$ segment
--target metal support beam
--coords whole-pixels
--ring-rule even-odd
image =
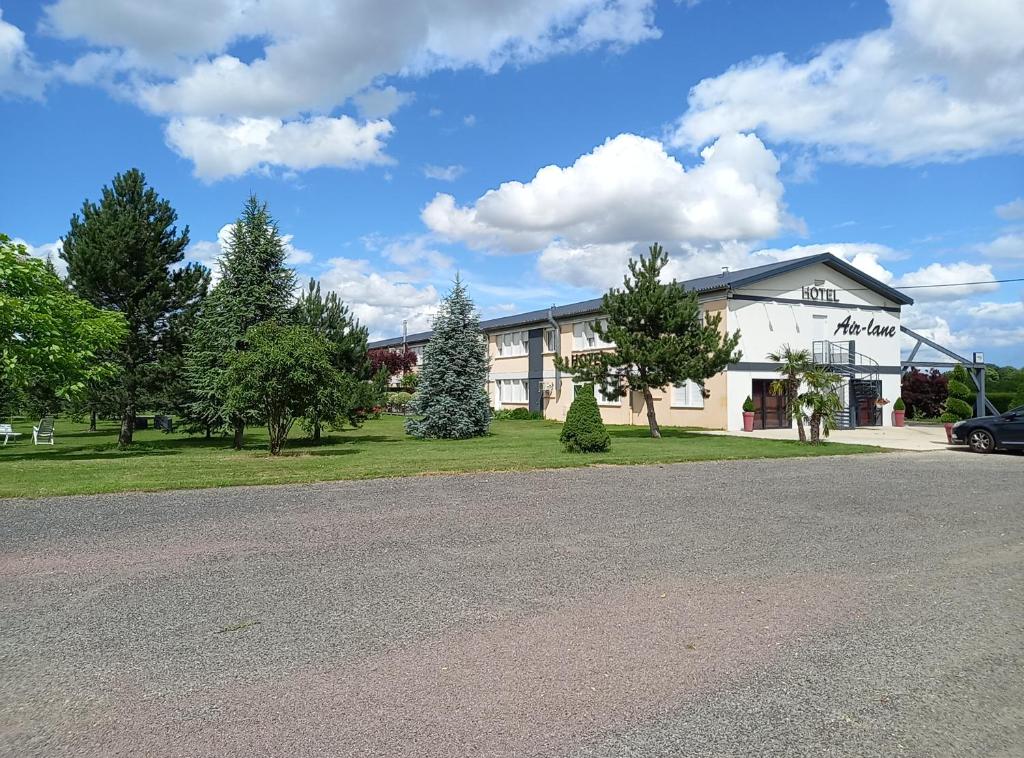
[[[953,359],[959,363],[966,365],[974,365],[972,360],[965,358],[925,337],[917,333],[906,327],[901,325],[901,331],[918,341],[918,346],[922,343]]]

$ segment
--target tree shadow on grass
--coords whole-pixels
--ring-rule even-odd
[[[608,428],[609,435],[613,438],[646,438],[651,439],[649,427],[618,427],[612,426]],[[706,436],[697,431],[673,427],[660,428],[662,438],[693,439],[706,438]]]

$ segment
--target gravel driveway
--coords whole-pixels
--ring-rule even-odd
[[[0,502],[0,755],[303,756],[1021,756],[1024,745],[1024,457],[943,452],[587,469]]]

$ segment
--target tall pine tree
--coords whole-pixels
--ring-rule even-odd
[[[576,355],[571,363],[556,355],[555,362],[558,368],[571,374],[576,382],[586,382],[601,386],[606,397],[622,397],[630,390],[644,394],[651,437],[660,438],[652,391],[689,380],[703,386],[705,381],[738,360],[739,331],[730,335],[720,332],[720,315],[702,316],[696,292],[686,290],[675,281],[662,284],[659,277],[669,258],[660,245],[655,244],[649,248],[649,255],[629,262],[629,275],[625,277],[623,290],[613,288],[603,296],[603,310],[607,318],[606,327],[599,322],[593,325],[594,332],[605,342],[613,343],[613,347],[604,352]]]
[[[121,447],[131,444],[138,403],[159,381],[158,365],[182,346],[174,337],[174,324],[186,313],[198,307],[206,291],[210,273],[198,264],[181,265],[189,239],[187,226],[179,233],[175,225],[178,216],[171,205],[146,184],[145,176],[135,168],[114,177],[110,186],[103,188],[99,204],[85,201],[79,214],[72,216],[69,233],[64,237],[61,255],[68,265],[67,282],[71,289],[97,307],[121,312],[128,325],[127,337],[113,355],[119,367],[117,386],[110,389],[118,395],[122,422],[119,440]]]
[[[244,336],[251,327],[268,322],[284,323],[289,320],[295,282],[295,272],[284,264],[287,252],[276,223],[269,213],[267,205],[251,195],[228,236],[224,252],[218,263],[221,277],[208,298],[192,330],[184,370],[191,400],[187,405],[187,417],[193,426],[208,430],[230,427],[234,432],[233,442],[235,449],[241,449],[247,418],[244,414],[227,412],[225,400],[228,388],[225,383],[226,371],[234,352],[244,349]]]
[[[490,403],[485,390],[489,366],[487,344],[480,330],[479,316],[461,280],[457,276],[453,289],[443,300],[433,325],[433,335],[424,350],[418,388],[410,407],[413,416],[406,420],[406,432],[415,437],[460,439],[486,435],[491,419]]]
[[[305,326],[326,340],[332,365],[341,372],[357,381],[369,378],[369,362],[367,356],[368,330],[362,327],[336,293],[330,291],[325,298],[322,294],[319,282],[311,278],[306,289],[299,298],[292,310],[293,321],[298,325]],[[305,422],[314,440],[320,441],[323,424],[336,423],[349,419],[337,417],[336,411],[315,399],[307,407]]]

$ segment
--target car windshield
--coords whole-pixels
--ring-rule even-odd
[[[1009,409],[1007,412],[1009,414],[1017,414],[1024,415],[1024,405],[1018,407]]]

